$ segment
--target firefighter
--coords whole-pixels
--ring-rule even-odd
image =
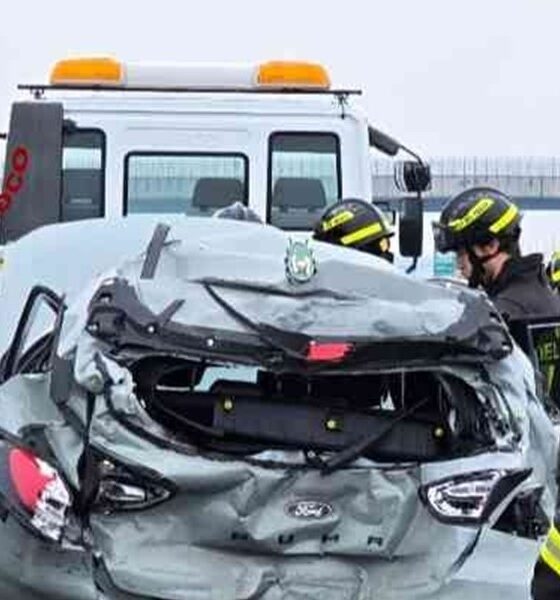
[[[359,199],[343,199],[329,207],[315,225],[313,233],[313,239],[359,250],[378,256],[390,262],[394,261],[394,256],[391,250],[390,238],[394,235],[394,231],[379,208],[372,204]]]
[[[560,496],[557,500],[557,510],[555,520],[541,549],[539,559],[535,567],[531,590],[533,600],[551,600],[560,598]],[[547,265],[546,272],[553,290],[558,294],[560,286],[560,251],[555,251]]]
[[[466,190],[453,197],[443,208],[439,221],[434,224],[434,236],[436,249],[440,252],[455,251],[462,274],[473,288],[482,287],[506,319],[516,319],[539,316],[560,316],[560,299],[551,289],[547,279],[540,254],[521,255],[519,243],[521,232],[521,216],[517,207],[507,195],[496,189],[488,187],[475,187]]]
[[[548,282],[540,254],[522,256],[519,245],[521,216],[518,209],[504,193],[490,187],[475,187],[464,191],[452,198],[444,207],[439,221],[433,225],[436,249],[441,252],[453,251],[457,253],[459,268],[471,287],[483,287],[506,319],[520,319],[532,317],[554,317],[560,315],[560,298],[552,290]],[[532,591],[534,600],[560,599],[560,512],[559,508],[547,539],[542,548],[534,572]]]

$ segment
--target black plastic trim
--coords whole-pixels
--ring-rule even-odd
[[[63,309],[64,305],[63,298],[59,296],[49,288],[39,285],[32,288],[28,296],[9,347],[2,359],[0,369],[0,381],[5,381],[15,374],[17,367],[18,361],[21,357],[21,346],[24,341],[29,326],[31,322],[37,301],[43,300],[52,311],[58,316]]]
[[[146,251],[146,254],[140,277],[142,279],[153,279],[167,236],[170,230],[170,226],[161,223],[156,226]]]
[[[28,90],[41,96],[46,90],[62,90],[79,92],[88,90],[102,92],[106,91],[129,92],[178,93],[209,94],[245,94],[268,95],[274,94],[287,95],[331,95],[338,96],[361,95],[363,90],[355,89],[324,89],[282,88],[238,88],[204,87],[196,88],[185,86],[156,87],[142,86],[98,85],[93,84],[77,85],[66,85],[60,84],[56,85],[42,84],[19,84],[16,89],[23,90]]]

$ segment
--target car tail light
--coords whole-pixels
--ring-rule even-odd
[[[492,512],[514,492],[519,485],[530,475],[531,469],[525,470],[490,470],[470,473],[444,479],[431,483],[420,488],[420,496],[424,503],[435,518],[445,523],[456,524],[481,524],[487,521]]]
[[[56,541],[60,540],[66,521],[66,514],[71,502],[71,496],[58,472],[46,462],[27,451],[17,448],[11,448],[8,454],[8,466],[10,478],[17,500],[29,515],[29,524],[39,533],[49,539]]]
[[[306,359],[311,362],[333,362],[341,360],[347,356],[353,348],[352,344],[344,342],[321,342],[311,341],[308,346],[307,350]]]
[[[172,490],[156,481],[152,481],[147,477],[142,477],[108,460],[103,460],[100,464],[100,479],[98,492],[96,500],[96,507],[106,512],[111,512],[121,510],[139,510],[148,508],[166,500],[172,495]]]

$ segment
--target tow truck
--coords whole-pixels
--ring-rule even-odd
[[[328,205],[341,198],[372,199],[370,154],[373,147],[393,157],[400,151],[407,152],[413,160],[397,163],[397,178],[405,192],[413,195],[402,202],[401,223],[406,235],[401,238],[401,255],[415,257],[421,253],[422,224],[419,194],[430,186],[430,169],[415,153],[371,125],[356,102],[360,90],[333,88],[327,68],[317,63],[272,61],[255,64],[172,64],[130,63],[107,57],[61,59],[52,69],[48,83],[19,85],[20,91],[30,97],[13,103],[7,141],[3,186],[0,194],[1,242],[8,243],[43,225],[93,218],[115,218],[142,213],[206,216],[236,200],[248,204],[268,223],[288,231],[309,230]]]

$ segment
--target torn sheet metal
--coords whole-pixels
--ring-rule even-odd
[[[13,520],[0,521],[0,592],[27,600],[39,597],[90,599],[96,598],[229,599],[399,600],[421,598],[465,600],[476,586],[471,575],[464,575],[471,559],[491,534],[486,525],[447,525],[432,515],[418,494],[421,487],[449,477],[493,469],[533,470],[523,484],[528,489],[545,487],[544,503],[549,507],[553,496],[556,444],[552,426],[535,393],[531,365],[517,349],[501,349],[501,360],[491,354],[507,338],[487,301],[477,293],[410,280],[360,253],[313,244],[317,274],[296,286],[285,278],[286,234],[263,226],[192,220],[173,224],[155,262],[145,269],[145,254],[138,254],[138,240],[131,246],[129,259],[96,277],[70,304],[57,357],[72,364],[67,396],[53,397],[53,373],[16,376],[0,387],[0,432],[45,445],[55,466],[78,497],[84,486],[83,462],[86,448],[100,464],[98,474],[119,485],[99,487],[99,496],[89,505],[82,531],[68,527],[57,547],[30,535]],[[210,297],[208,285],[248,320],[283,332],[314,337],[341,335],[409,344],[453,338],[457,348],[480,352],[479,360],[438,366],[475,390],[477,401],[486,408],[495,447],[466,457],[426,463],[380,463],[360,457],[327,476],[306,462],[303,451],[266,450],[247,456],[209,452],[173,434],[152,418],[136,392],[133,374],[109,342],[87,327],[92,299],[102,286],[116,279],[125,280],[147,312],[160,315],[176,301],[170,322],[185,329],[212,328],[221,336],[246,334],[246,326]],[[486,589],[513,591],[504,581],[488,581]],[[151,504],[130,510],[130,502]]]

